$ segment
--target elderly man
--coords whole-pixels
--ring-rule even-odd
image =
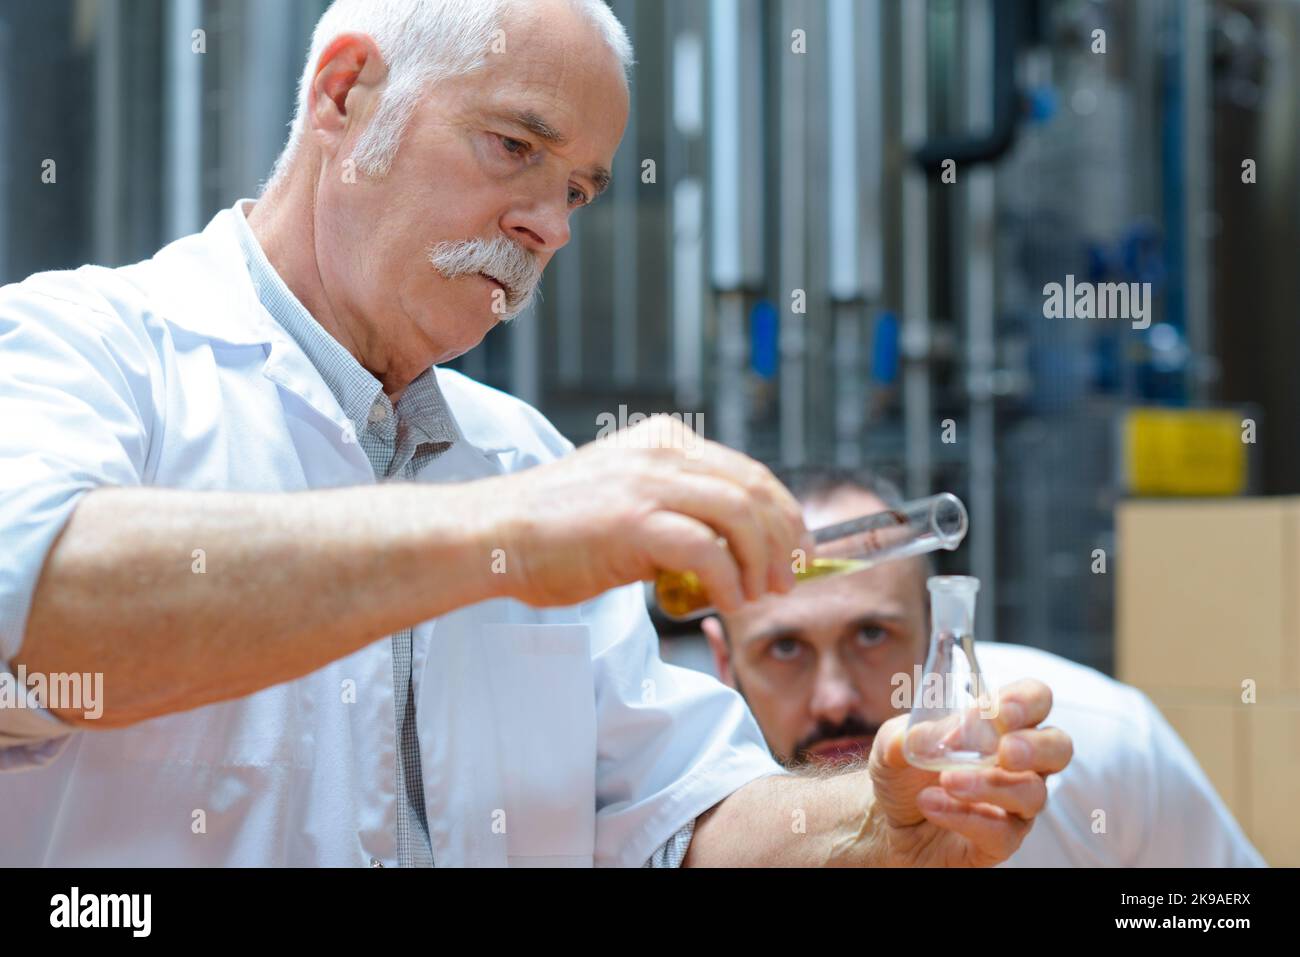
[[[662,417],[575,451],[533,408],[436,365],[463,353],[526,305],[548,260],[568,241],[570,217],[602,192],[627,118],[629,47],[623,30],[599,0],[339,0],[317,25],[290,142],[264,195],[219,213],[207,228],[135,266],[37,275],[0,293],[0,662],[32,692],[0,716],[0,863],[326,865],[994,864],[1016,850],[1045,800],[1044,778],[1069,762],[1069,738],[1036,726],[1051,706],[1047,687],[1031,682],[1006,695],[1003,762],[960,793],[902,763],[896,725],[886,726],[873,769],[819,780],[781,773],[740,697],[714,680],[661,663],[638,583],[663,568],[696,568],[724,612],[794,585],[789,556],[808,541],[797,503],[765,468]],[[99,718],[26,682],[53,675],[103,676]]]
[[[1069,768],[1049,781],[1050,800],[1033,831],[1008,863],[1018,866],[1258,866],[1264,864],[1182,741],[1142,692],[1058,656],[1013,644],[978,643],[976,657],[990,686],[996,688],[1031,675],[1048,680],[1053,690],[1052,723],[1068,733],[1077,750]],[[731,614],[703,621],[719,675],[745,695],[775,755],[788,767],[825,768],[852,762],[868,753],[890,720],[903,711],[916,668],[924,664],[929,640],[928,561],[915,558],[808,585],[788,595],[768,597]],[[901,504],[896,489],[873,474],[811,468],[787,475],[788,486],[803,502],[808,525],[819,527]]]

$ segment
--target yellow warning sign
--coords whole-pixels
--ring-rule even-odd
[[[1244,493],[1247,480],[1247,460],[1242,417],[1235,411],[1139,408],[1128,411],[1124,425],[1125,481],[1130,494],[1161,496],[1224,496]]]

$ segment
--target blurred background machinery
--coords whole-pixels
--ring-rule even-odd
[[[535,315],[496,331],[457,366],[538,405],[576,443],[594,437],[601,413],[672,411],[703,414],[704,433],[774,464],[873,464],[916,495],[950,489],[970,505],[971,535],[948,568],[981,577],[981,636],[1041,646],[1110,672],[1113,668],[1115,504],[1127,495],[1292,493],[1300,486],[1300,396],[1293,373],[1300,350],[1300,272],[1290,260],[1300,243],[1299,97],[1294,68],[1300,37],[1300,4],[1268,0],[610,0],[637,47],[632,113],[610,194],[575,218],[572,243],[550,267]],[[0,53],[7,72],[0,104],[0,279],[88,262],[126,264],[203,225],[215,211],[258,190],[286,136],[297,77],[322,0],[4,0],[0,5]],[[1066,279],[1152,283],[1152,314],[1145,330],[1118,319],[1044,319],[1043,286]],[[1222,439],[1248,417],[1260,439],[1226,452]],[[43,161],[57,160],[57,186],[40,182]],[[1243,183],[1244,161],[1257,163],[1257,183]]]

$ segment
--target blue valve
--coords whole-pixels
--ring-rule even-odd
[[[871,373],[874,380],[880,385],[892,385],[898,377],[900,362],[900,325],[897,317],[893,312],[885,311],[878,315],[874,326],[871,356]]]
[[[753,306],[750,316],[750,342],[751,348],[750,363],[752,371],[762,379],[772,379],[777,372],[779,357],[779,324],[777,309],[769,301],[760,301]]]

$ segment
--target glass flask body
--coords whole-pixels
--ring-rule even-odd
[[[996,760],[999,736],[995,723],[996,693],[984,680],[975,655],[974,611],[979,579],[967,576],[935,576],[927,581],[931,604],[931,641],[919,688],[913,688],[913,702],[903,749],[908,762],[916,767],[936,771],[993,765]]]

